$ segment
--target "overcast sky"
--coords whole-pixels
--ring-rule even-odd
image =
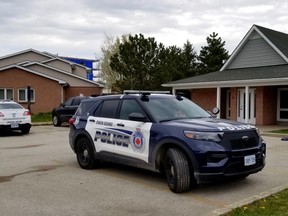
[[[62,56],[67,56],[93,59],[101,57],[101,48],[106,36],[115,37],[129,33],[133,35],[141,33],[146,37],[154,37],[157,42],[161,42],[166,46],[174,45],[181,47],[188,40],[193,44],[198,54],[202,46],[206,45],[206,37],[213,32],[218,33],[222,40],[226,42],[226,49],[231,53],[254,24],[288,33],[288,0],[282,0],[198,0],[73,0],[0,0],[0,56],[10,54],[31,48],[41,51],[45,51]]]

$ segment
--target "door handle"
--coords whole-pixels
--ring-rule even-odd
[[[118,126],[124,127],[124,124],[122,123],[117,123],[117,127]]]
[[[95,120],[93,119],[88,120],[91,122],[95,122]]]

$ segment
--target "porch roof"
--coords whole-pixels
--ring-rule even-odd
[[[248,85],[252,86],[267,85],[277,85],[288,84],[288,65],[280,65],[260,67],[248,68],[232,69],[221,71],[214,72],[202,75],[187,78],[167,83],[162,85],[164,87],[175,87],[173,88],[182,87],[191,87],[204,88],[208,86],[213,87],[224,86],[222,87]]]

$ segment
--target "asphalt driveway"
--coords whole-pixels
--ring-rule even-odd
[[[75,157],[68,143],[68,127],[36,126],[31,129],[31,134],[23,136],[17,132],[6,136],[0,134],[0,215],[28,215],[32,216],[37,215],[43,216],[48,215],[82,216],[99,215],[156,215],[160,216],[175,215],[217,215],[235,207],[278,191],[288,186],[288,166],[287,162],[288,148],[288,141],[281,141],[281,137],[275,137],[265,133],[263,137],[267,144],[267,161],[264,170],[245,179],[201,186],[186,193],[180,194],[175,194],[170,191],[164,178],[158,174],[138,169],[110,164],[105,164],[99,169],[89,171],[81,169],[78,165]]]

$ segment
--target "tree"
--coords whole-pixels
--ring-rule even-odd
[[[104,44],[101,48],[101,49],[103,56],[101,62],[101,71],[100,75],[101,79],[105,81],[106,83],[106,87],[109,89],[117,91],[117,89],[114,89],[115,84],[119,77],[119,73],[113,70],[110,66],[110,59],[114,54],[119,52],[119,48],[120,44],[128,40],[128,35],[122,35],[121,38],[118,37],[115,39],[106,35],[105,39]]]
[[[203,74],[211,72],[219,71],[224,63],[229,57],[228,52],[224,47],[225,45],[225,41],[222,41],[221,37],[218,37],[218,33],[213,32],[213,33],[209,35],[210,36],[206,38],[207,44],[207,46],[202,46],[200,52],[198,59],[199,59],[200,63],[199,62],[198,72],[199,74]]]
[[[165,48],[162,44],[158,44],[153,37],[146,38],[141,34],[134,36],[129,35],[128,40],[123,43],[119,45],[119,52],[114,54],[110,59],[111,60],[110,65],[113,70],[119,72],[120,78],[116,82],[117,87],[122,90],[129,89],[154,90],[162,86],[158,84],[160,80],[154,78],[159,77],[157,73],[162,73],[158,69],[161,62],[160,58],[160,53],[162,53]]]
[[[197,65],[198,65],[197,61],[197,57],[198,57],[196,52],[193,46],[190,42],[191,41],[187,40],[183,47],[183,52],[182,50],[183,58],[183,63],[182,61],[184,76],[183,78],[192,77],[190,76],[195,76],[197,73]]]

